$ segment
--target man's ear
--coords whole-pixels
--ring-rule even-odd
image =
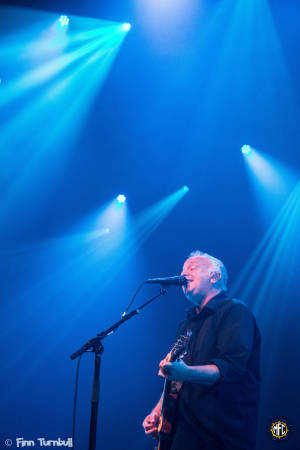
[[[215,284],[219,282],[221,278],[221,274],[218,272],[211,272],[211,276],[210,280],[212,284]]]

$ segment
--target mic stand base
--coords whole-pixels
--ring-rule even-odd
[[[100,381],[100,376],[101,356],[104,350],[104,348],[99,338],[93,338],[91,343],[93,350],[91,350],[95,353],[94,368],[94,376],[92,389],[91,404],[90,430],[89,437],[89,450],[96,450],[96,433],[97,429],[98,407],[99,403]]]

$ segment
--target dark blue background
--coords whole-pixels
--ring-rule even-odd
[[[227,267],[231,283],[239,278],[242,269],[288,197],[261,201],[249,179],[239,147],[247,143],[299,174],[300,165],[299,100],[300,67],[299,60],[299,2],[272,0],[255,10],[247,0],[232,22],[237,2],[204,0],[182,28],[167,30],[164,23],[151,34],[134,2],[31,1],[16,1],[14,5],[61,13],[132,23],[132,28],[122,45],[101,91],[96,92],[79,134],[63,156],[54,147],[44,156],[43,165],[7,200],[11,188],[24,171],[20,142],[5,149],[7,156],[2,158],[1,197],[3,210],[0,226],[2,244],[1,259],[1,439],[21,437],[25,439],[71,437],[75,365],[68,356],[90,337],[119,318],[139,283],[147,277],[177,275],[189,252],[198,248],[222,259]],[[157,365],[172,344],[178,323],[188,305],[180,291],[173,287],[166,296],[106,340],[102,368],[98,436],[98,447],[106,450],[154,448],[144,435],[140,424],[160,395],[161,381],[156,377]],[[291,264],[288,254],[284,264],[276,263],[277,284],[289,276],[289,284],[284,286],[284,309],[280,289],[267,293],[257,315],[264,342],[262,358],[263,390],[257,450],[281,447],[295,450],[300,447],[298,400],[299,283],[298,278],[299,263],[298,214],[289,243],[296,255]],[[74,228],[122,191],[127,195],[127,206],[133,224],[139,213],[186,184],[191,190],[152,234],[134,250],[91,262],[82,245],[57,239],[71,234]],[[89,406],[93,366],[92,355],[84,355],[80,375],[77,427],[78,449],[88,448]],[[15,22],[4,13],[0,19],[2,36],[16,33],[33,12],[24,17],[16,8]],[[278,442],[271,439],[269,429],[271,422],[280,418],[287,420],[290,428],[289,439]],[[1,59],[2,86],[18,69],[17,64]],[[245,298],[254,307],[261,280],[253,286],[251,299]],[[18,116],[18,107],[13,105],[2,113],[1,125],[7,114]],[[147,286],[139,298],[139,303],[157,290]],[[269,257],[270,265],[276,251],[276,242]],[[26,158],[31,159],[31,148],[27,143]],[[272,333],[280,321],[276,339]]]

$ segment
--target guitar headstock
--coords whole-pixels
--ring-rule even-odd
[[[192,334],[192,331],[188,330],[187,331],[187,332],[179,337],[172,348],[170,354],[171,354],[170,358],[170,362],[173,362],[180,358],[184,357],[188,349],[188,348]]]

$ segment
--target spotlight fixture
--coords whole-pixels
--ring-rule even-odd
[[[188,186],[186,184],[184,187],[183,185],[183,190],[184,192],[188,192],[190,190]]]
[[[123,23],[122,26],[122,30],[128,32],[131,28],[131,24],[129,23]]]
[[[117,201],[120,205],[121,204],[125,203],[126,199],[126,196],[122,194],[119,194],[117,197]]]
[[[67,16],[63,15],[58,19],[59,26],[60,25],[62,27],[66,27],[69,23],[69,18]]]
[[[241,148],[242,153],[247,156],[249,156],[251,154],[252,150],[252,148],[248,145],[243,145]]]

